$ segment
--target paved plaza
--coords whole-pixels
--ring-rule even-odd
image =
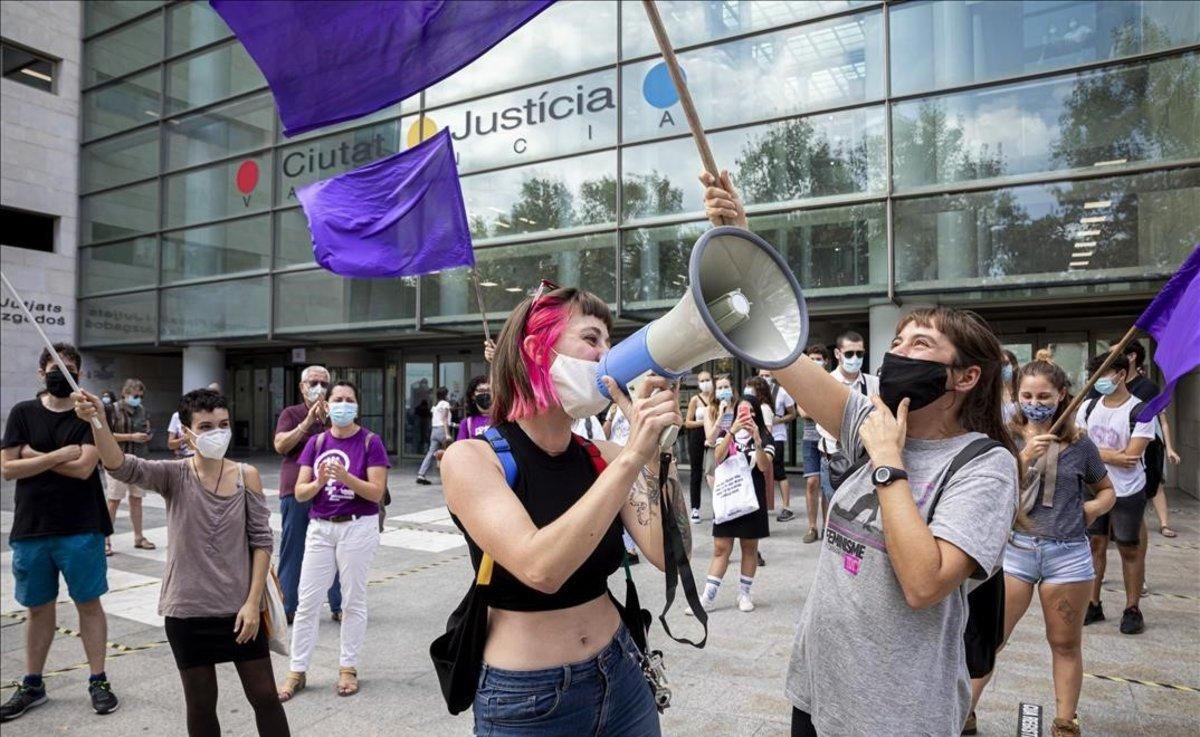
[[[394,501],[374,564],[370,590],[370,620],[359,695],[348,699],[336,697],[337,626],[325,612],[308,688],[286,706],[293,734],[325,737],[388,735],[470,735],[472,715],[448,716],[426,650],[467,587],[471,573],[465,545],[447,516],[438,486],[416,486],[411,466],[392,470],[390,486]],[[1200,735],[1200,576],[1200,503],[1177,494],[1171,501],[1179,537],[1171,541],[1152,531],[1148,570],[1150,596],[1142,601],[1148,628],[1135,638],[1117,632],[1121,605],[1119,559],[1111,550],[1105,602],[1109,620],[1085,629],[1085,677],[1080,713],[1087,737],[1177,737]],[[735,607],[736,565],[732,567],[710,620],[709,645],[701,651],[670,642],[656,624],[650,642],[665,651],[675,701],[661,721],[666,735],[787,736],[790,708],[782,692],[795,621],[809,588],[819,545],[801,543],[806,530],[801,503],[796,521],[772,524],[772,537],[761,546],[768,565],[759,571],[754,588],[757,610],[747,615]],[[46,667],[50,703],[3,727],[5,737],[77,734],[92,737],[185,735],[183,695],[156,607],[168,540],[161,497],[146,495],[146,535],[160,546],[156,551],[135,550],[126,506],[122,506],[109,567],[110,593],[103,598],[109,617],[110,658],[106,670],[122,704],[118,712],[101,718],[90,711],[86,692],[87,671],[72,606],[59,605],[59,633]],[[979,710],[980,735],[1015,735],[1020,702],[1040,704],[1046,709],[1047,735],[1054,701],[1041,613],[1036,601],[999,660],[997,675]],[[22,612],[13,599],[8,530],[12,527],[13,483],[4,482],[0,502],[4,534],[0,584],[1,679],[6,685],[24,674]],[[220,716],[225,735],[253,735],[253,719],[232,666],[221,667]],[[634,569],[643,603],[657,615],[663,599],[662,575],[644,564]],[[697,527],[695,574],[702,579],[710,551],[710,514]],[[256,457],[276,510],[277,460]],[[697,631],[678,603],[669,618],[684,634]],[[286,670],[286,660],[274,655],[277,674]],[[624,586],[616,579],[612,589],[621,596]]]

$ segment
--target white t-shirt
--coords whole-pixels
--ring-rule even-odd
[[[1116,407],[1106,407],[1103,399],[1097,400],[1090,416],[1086,420],[1087,409],[1093,400],[1084,401],[1077,411],[1076,422],[1079,427],[1085,428],[1089,438],[1101,450],[1123,451],[1131,441],[1130,424],[1130,414],[1139,401],[1136,396],[1130,395],[1124,403]],[[1144,460],[1140,457],[1135,467],[1127,468],[1106,464],[1117,497],[1133,496],[1145,486]],[[1137,422],[1133,429],[1132,437],[1152,440],[1154,436],[1154,422]]]
[[[629,422],[620,409],[614,405],[613,409],[610,414],[611,424],[611,429],[609,441],[624,446],[629,440],[631,429]]]
[[[448,427],[450,423],[451,407],[450,403],[446,400],[441,400],[436,403],[432,409],[432,427],[436,429]]]
[[[854,393],[862,394],[865,386],[867,397],[879,395],[879,377],[861,371],[854,379],[850,379],[843,374],[839,366],[831,371],[830,375],[849,388]],[[833,454],[839,450],[838,440],[818,424],[816,426],[821,438],[819,445],[821,451],[826,454]]]
[[[794,407],[795,403],[788,392],[780,385],[777,390],[773,408],[773,413],[775,418],[781,417],[787,413],[791,407]],[[781,442],[786,442],[788,437],[788,424],[779,420],[768,425],[770,427],[773,440]]]
[[[173,437],[183,437],[183,426],[178,412],[175,412],[171,417],[167,428],[168,436]],[[175,452],[175,456],[179,458],[185,458],[190,457],[194,454],[190,446],[185,443],[181,443],[179,447]]]
[[[594,416],[588,416],[588,417],[576,419],[572,424],[572,432],[575,434],[590,440],[607,440],[606,436],[603,429],[603,424]]]

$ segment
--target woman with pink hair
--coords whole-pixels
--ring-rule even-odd
[[[482,671],[474,703],[475,733],[493,735],[591,735],[660,736],[658,713],[642,670],[642,657],[608,592],[606,579],[623,565],[622,524],[632,534],[643,555],[656,567],[664,567],[664,551],[658,480],[659,436],[667,426],[682,424],[676,394],[664,380],[647,380],[631,400],[606,376],[606,385],[630,423],[630,439],[624,447],[595,440],[604,464],[593,462],[588,442],[571,435],[572,420],[601,412],[608,403],[594,382],[597,363],[610,348],[611,317],[606,302],[589,292],[544,284],[512,312],[497,340],[491,375],[493,428],[508,446],[517,467],[516,482],[510,488],[499,457],[487,440],[473,439],[455,443],[446,451],[441,469],[447,504],[465,534],[476,570],[485,551],[495,562],[488,593],[489,615]],[[686,536],[689,532],[686,508],[675,474],[668,485],[671,513]]]

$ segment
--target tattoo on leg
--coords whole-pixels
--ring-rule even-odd
[[[1062,597],[1055,608],[1064,622],[1069,625],[1073,625],[1078,617],[1079,613],[1077,609],[1073,607],[1067,597]]]

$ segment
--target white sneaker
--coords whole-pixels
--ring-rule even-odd
[[[701,593],[700,600],[702,608],[707,612],[711,612],[715,606],[715,599],[710,600],[706,598]],[[686,616],[696,616],[690,606],[685,608],[684,612]]]
[[[691,512],[690,519],[692,524],[700,524],[701,522],[700,509],[692,509]]]
[[[750,612],[754,611],[755,607],[754,603],[749,595],[738,595],[737,602],[738,609],[742,612]]]

